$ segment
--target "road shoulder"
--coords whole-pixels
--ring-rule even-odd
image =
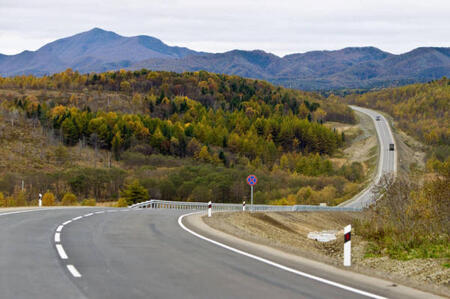
[[[212,228],[205,223],[202,218],[203,214],[194,214],[184,218],[183,223],[188,228],[201,235],[237,249],[262,257],[283,265],[291,267],[310,274],[356,288],[362,289],[368,292],[374,293],[391,298],[441,298],[441,297],[405,286],[396,284],[386,280],[369,276],[351,271],[344,270],[337,267],[333,266],[279,250],[271,247],[247,241]]]

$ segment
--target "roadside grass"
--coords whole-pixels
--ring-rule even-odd
[[[430,258],[435,259],[450,259],[450,250],[448,244],[448,240],[441,239],[429,241],[425,241],[420,244],[410,244],[393,241],[390,237],[386,237],[384,241],[378,242],[371,241],[367,245],[364,258],[379,257],[386,255],[393,259],[402,260],[404,261],[414,259],[426,259]],[[443,266],[449,268],[450,264],[446,262]]]

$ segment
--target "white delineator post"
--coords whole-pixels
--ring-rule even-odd
[[[349,225],[344,228],[344,266],[351,266],[351,225]]]
[[[208,203],[208,217],[211,217],[212,215],[212,203],[210,200]]]
[[[42,207],[42,195],[43,194],[39,193],[39,197],[38,204],[39,207]]]
[[[246,209],[246,204],[244,200],[243,202],[243,211],[247,210]]]

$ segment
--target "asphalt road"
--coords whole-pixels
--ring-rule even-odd
[[[178,224],[178,217],[185,212],[175,210],[79,208],[34,211],[11,214],[0,210],[0,298],[44,298],[48,299],[57,298],[224,298],[368,298],[358,293],[297,275],[225,249],[199,239],[183,230]],[[375,123],[381,146],[380,167],[375,182],[386,172],[396,172],[396,153],[387,149],[393,138],[387,122],[382,115],[380,120]],[[358,206],[366,204],[371,198],[370,189],[347,205]],[[374,118],[379,114],[364,108],[352,107]],[[354,281],[352,286],[369,292],[375,292]]]
[[[296,275],[224,249],[199,239],[187,233],[178,225],[177,218],[186,211],[141,209],[112,212],[93,208],[89,209],[59,209],[7,215],[0,215],[0,298],[106,298],[110,299],[135,298],[367,298],[359,294]],[[63,247],[64,255],[56,249],[56,243]],[[60,227],[63,222],[74,218],[72,222]],[[78,278],[66,265],[72,265]],[[92,213],[106,211],[100,215]],[[54,238],[59,229],[59,237]],[[81,215],[87,215],[82,218],[75,218]]]
[[[380,147],[380,151],[379,162],[376,176],[372,184],[362,192],[350,200],[340,205],[342,206],[358,208],[364,207],[370,204],[374,199],[373,189],[375,185],[379,183],[382,176],[386,174],[391,175],[396,175],[397,169],[397,149],[389,123],[383,115],[373,110],[356,106],[350,106],[352,109],[360,112],[366,114],[371,117],[374,123]],[[389,150],[389,144],[395,144],[394,152]],[[381,117],[379,121],[375,120],[377,116]]]

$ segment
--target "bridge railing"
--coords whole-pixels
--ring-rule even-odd
[[[282,206],[274,205],[264,205],[256,204],[252,206],[250,205],[245,206],[247,211],[343,211],[352,212],[361,211],[361,208],[356,208],[336,206],[301,205]],[[190,210],[208,210],[208,203],[200,202],[165,201],[153,199],[147,201],[134,204],[129,206],[129,208],[140,208],[163,209]],[[212,211],[243,211],[243,204],[238,204],[212,203]]]

